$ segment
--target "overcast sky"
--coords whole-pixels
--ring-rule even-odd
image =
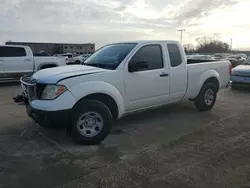
[[[183,43],[194,43],[197,37],[214,35],[212,33],[219,33],[222,40],[229,43],[231,37],[233,40],[233,48],[243,48],[250,47],[250,0],[0,0],[0,45],[9,40],[15,41],[46,42],[65,42],[76,43],[91,42],[96,43],[97,48],[103,45],[111,42],[131,40],[158,39],[163,39],[179,40],[180,33],[177,32],[177,29],[183,28],[187,29],[183,36]]]

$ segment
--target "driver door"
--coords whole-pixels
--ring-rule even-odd
[[[132,57],[128,63],[124,71],[124,77],[127,105],[125,107],[127,112],[135,110],[142,109],[159,105],[163,104],[168,102],[169,90],[169,81],[170,83],[168,69],[164,63],[163,48],[160,44],[149,44],[141,47],[136,52]],[[134,64],[138,63],[143,66],[137,67],[138,69],[131,72],[129,69]],[[147,67],[144,66],[146,62]]]

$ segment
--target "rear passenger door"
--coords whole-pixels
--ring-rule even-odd
[[[188,75],[187,74],[187,69],[186,58],[181,54],[185,54],[183,49],[179,44],[175,43],[169,43],[167,44],[166,44],[169,57],[170,65],[170,92],[169,99],[171,102],[175,102],[181,100],[186,92]]]
[[[33,59],[31,54],[28,54],[31,52],[26,51],[25,48],[21,47],[3,46],[1,48],[0,46],[1,55],[0,59],[4,60],[3,61],[4,66],[4,70],[5,76],[10,77],[19,77],[24,75],[25,74],[34,72],[33,71]]]

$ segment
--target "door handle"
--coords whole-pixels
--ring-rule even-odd
[[[160,73],[160,77],[166,77],[170,75],[166,73],[162,73],[161,75]]]
[[[31,59],[23,59],[26,61],[31,61]]]
[[[0,61],[5,61],[2,59],[0,59]]]

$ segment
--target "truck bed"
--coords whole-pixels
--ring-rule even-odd
[[[188,82],[187,91],[185,97],[187,99],[192,99],[196,97],[197,96],[202,85],[207,78],[207,77],[211,77],[211,75],[213,75],[219,79],[220,88],[224,88],[228,84],[229,76],[230,78],[229,71],[229,66],[230,62],[228,61],[208,61],[200,62],[204,60],[200,60],[195,63],[190,63],[187,65],[188,77]]]
[[[200,63],[213,62],[217,61],[218,63],[218,60],[208,60],[194,59],[187,59],[187,64],[196,64]]]
[[[66,65],[66,61],[67,57],[61,57],[45,56],[35,56],[34,59],[35,65],[34,70],[35,68],[35,72],[40,69],[40,67],[44,64],[49,64],[47,63],[55,64],[57,66],[62,66]]]

